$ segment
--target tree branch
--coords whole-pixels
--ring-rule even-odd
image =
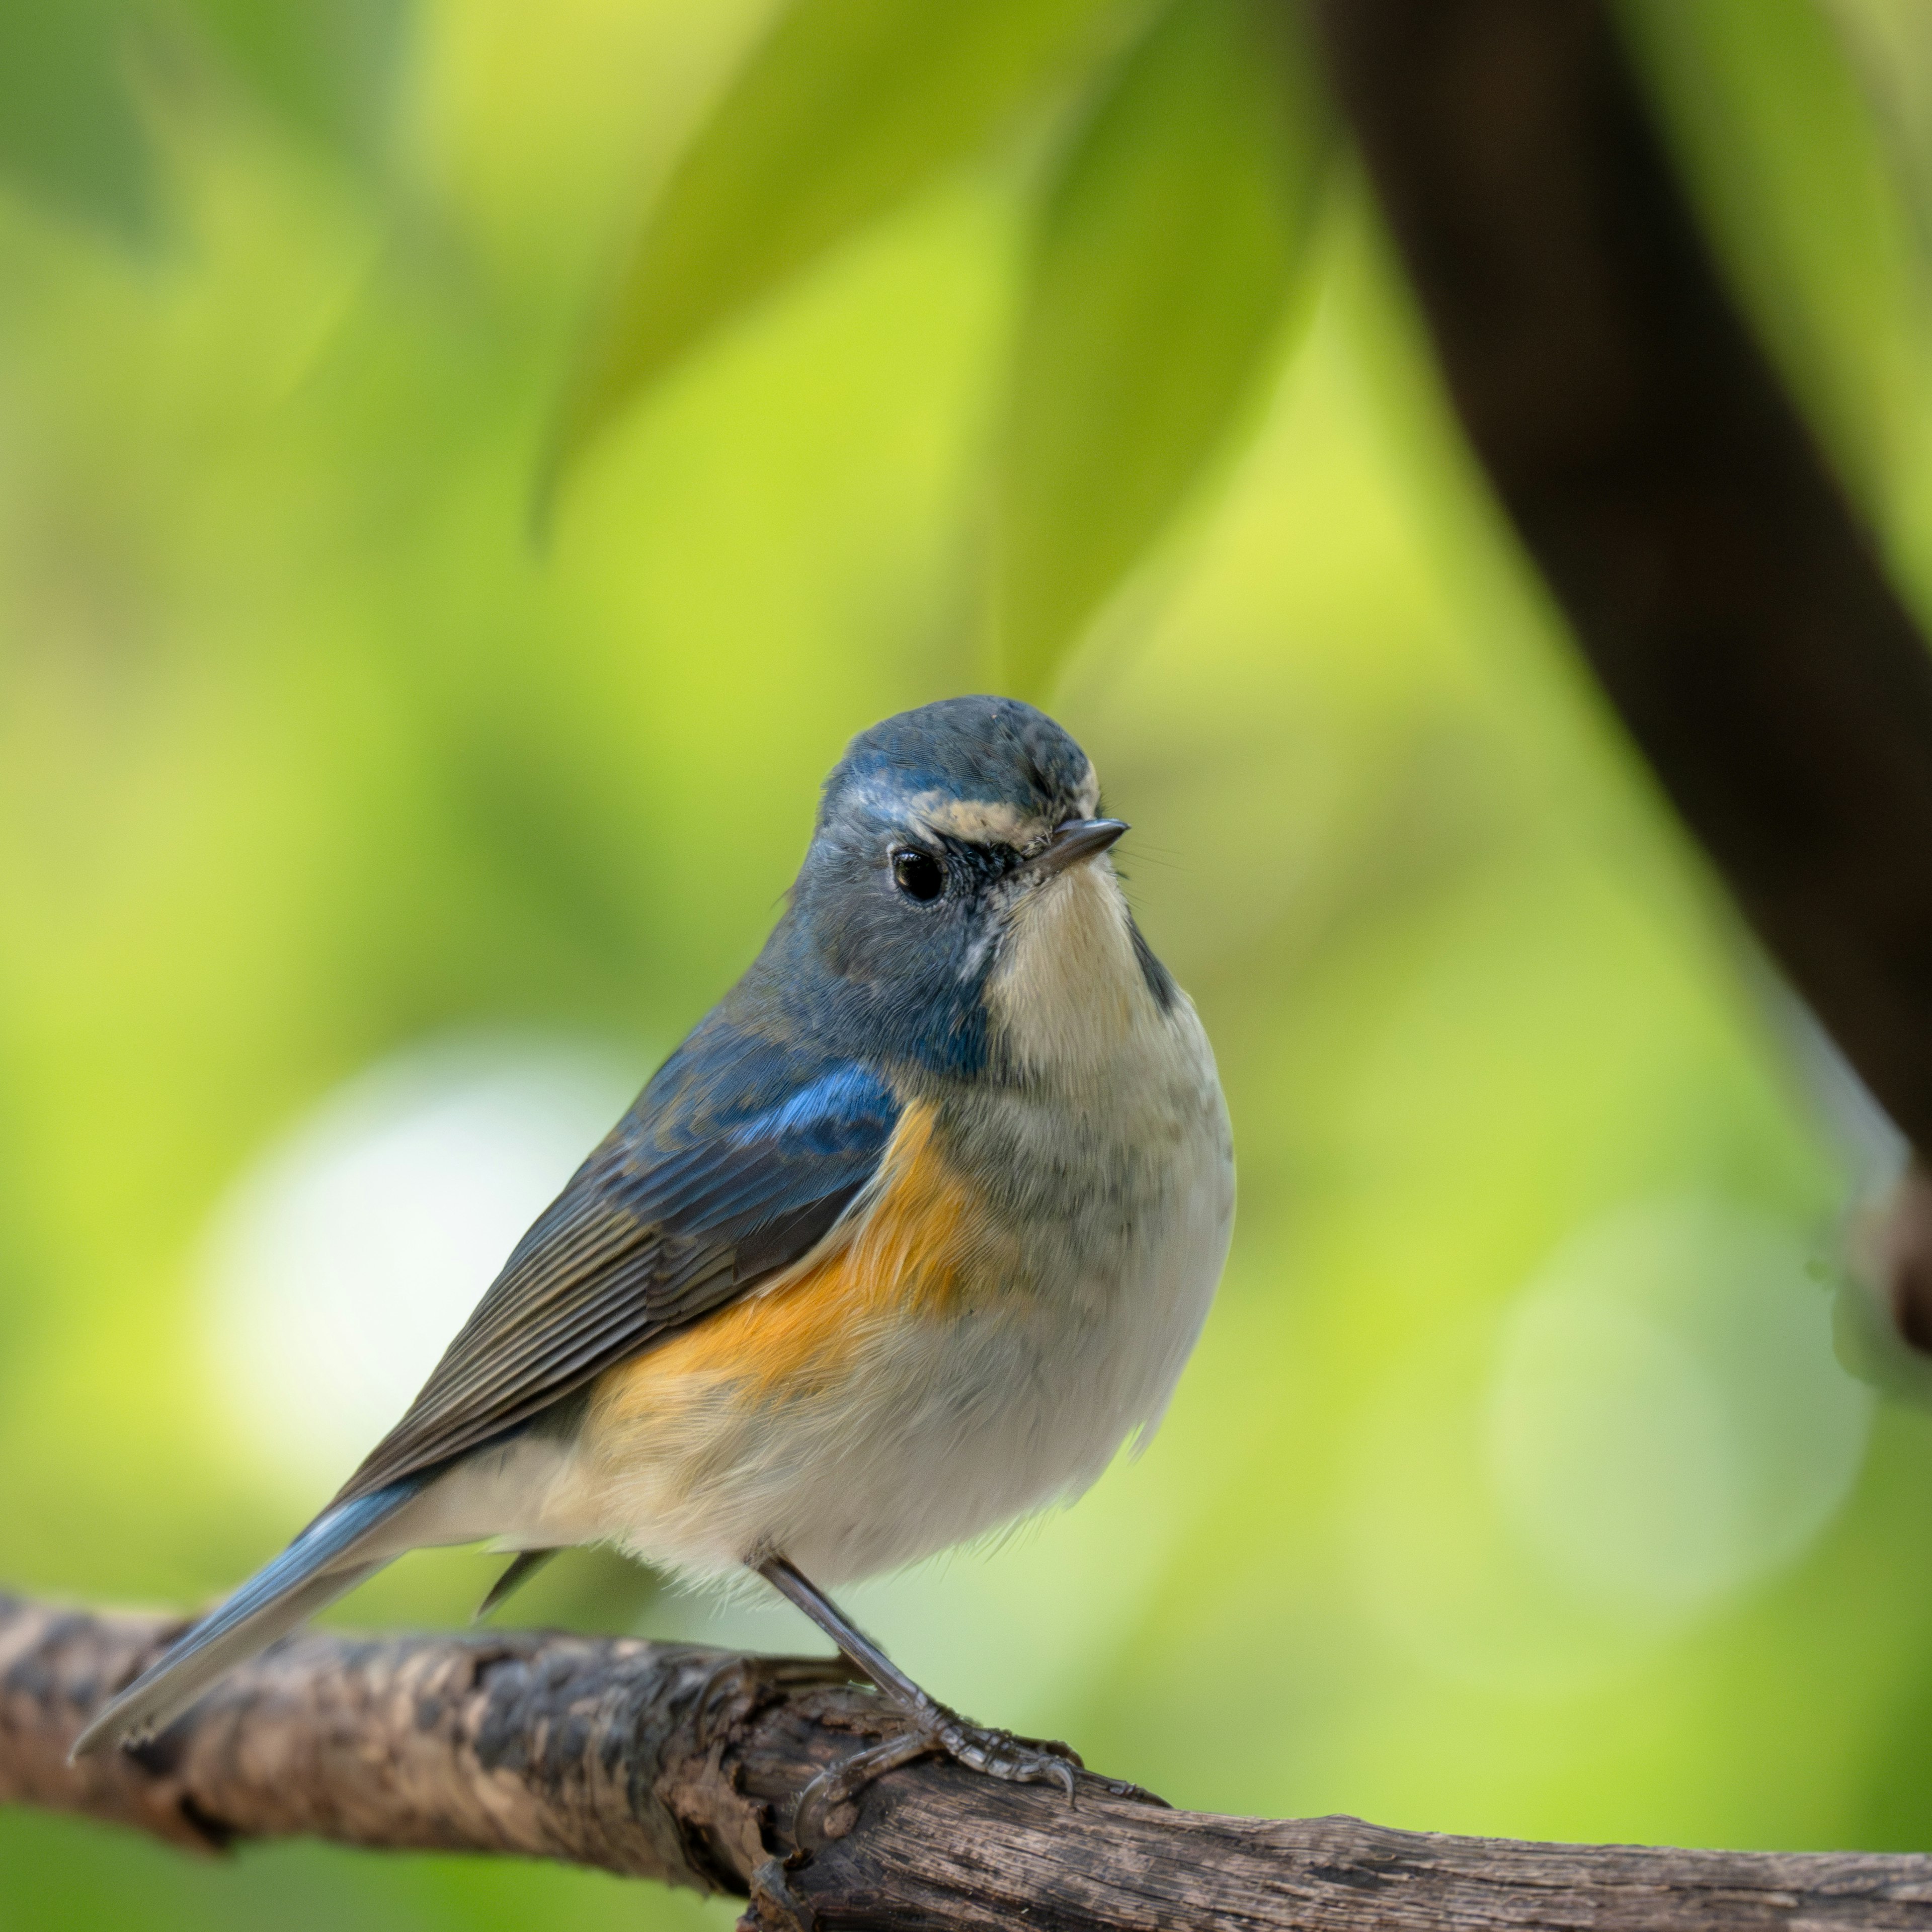
[[[1495,486],[1631,735],[1753,926],[1873,1092],[1917,1148],[1932,1151],[1932,661],[1802,422],[1727,296],[1662,150],[1600,0],[1318,0],[1334,73],[1428,321],[1454,403]]]
[[[535,1634],[374,1638],[308,1631],[238,1670],[152,1747],[68,1766],[64,1754],[88,1713],[164,1647],[178,1626],[154,1617],[90,1616],[0,1598],[0,1796],[135,1826],[182,1845],[217,1849],[238,1838],[304,1834],[367,1847],[510,1852],[753,1896],[748,1924],[987,1932],[1018,1924],[1065,1932],[1202,1932],[1268,1928],[1516,1928],[1687,1932],[1829,1919],[1875,1932],[1932,1932],[1932,1858],[1574,1847],[1395,1832],[1344,1818],[1277,1822],[1170,1811],[1083,1784],[1077,1810],[1048,1789],[1007,1786],[936,1762],[896,1771],[860,1796],[850,1829],[784,1871],[798,1794],[814,1772],[892,1726],[873,1698],[824,1661],[749,1658],[692,1647]]]

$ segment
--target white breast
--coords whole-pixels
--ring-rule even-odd
[[[1062,1487],[1084,1486],[1130,1432],[1149,1432],[1164,1409],[1218,1284],[1232,1226],[1234,1181],[1232,1138],[1210,1046],[1190,1000],[1166,979],[1158,991],[1136,946],[1126,905],[1105,860],[1077,868],[1023,908],[988,995],[1004,1045],[1028,1078],[983,1097],[960,1141],[960,1154],[1025,1231],[1029,1280],[1054,1340],[1086,1378],[1071,1406],[1090,1409],[1087,1455]]]

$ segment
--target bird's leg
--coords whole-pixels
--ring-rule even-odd
[[[975,1725],[934,1699],[896,1666],[884,1652],[788,1560],[774,1556],[758,1564],[758,1573],[807,1616],[877,1687],[884,1697],[909,1720],[910,1731],[858,1754],[815,1778],[800,1798],[795,1834],[806,1844],[827,1814],[884,1772],[928,1753],[938,1753],[985,1774],[1008,1781],[1056,1783],[1073,1802],[1078,1755],[1064,1744],[1020,1738],[1006,1731]]]

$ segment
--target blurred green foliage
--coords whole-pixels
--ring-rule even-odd
[[[818,781],[852,731],[904,704],[1000,682],[1047,700],[1096,756],[1145,927],[1199,1002],[1222,1060],[1242,1166],[1242,1218],[1225,1292],[1160,1438],[1073,1510],[855,1597],[856,1610],[935,1690],[1196,1805],[1528,1835],[1788,1846],[1932,1846],[1932,1426],[1836,1369],[1828,1331],[1840,1217],[1863,1183],[1783,1008],[1582,676],[1460,448],[1360,182],[1332,146],[1310,58],[1235,0],[904,10],[858,0],[424,0],[413,8],[88,3],[0,14],[0,1572],[43,1592],[190,1604],[234,1581],[317,1503],[250,1422],[212,1337],[207,1230],[262,1152],[362,1069],[452,1034],[593,1042],[638,1082],[756,947],[802,846]],[[1738,288],[1921,602],[1932,581],[1922,39],[1882,0],[1631,4],[1624,11],[1676,148]],[[0,1923],[38,1928],[726,1924],[725,1908],[560,1871],[275,1846],[207,1866],[70,1820],[0,1817]],[[580,1557],[533,1583],[514,1614],[794,1646],[813,1640],[783,1616],[628,1593],[614,1562]],[[455,1552],[399,1564],[344,1608],[351,1620],[461,1621],[490,1565]]]
[[[1264,368],[1310,238],[1328,128],[1307,47],[1291,35],[1294,16],[1244,0],[1175,0],[1118,65],[1046,184],[1015,347],[995,484],[998,496],[994,632],[1004,680],[1012,689],[1043,694],[1066,647],[1186,496]]]
[[[147,112],[158,64],[170,68],[176,87],[227,87],[248,93],[288,126],[343,154],[374,161],[386,140],[389,101],[406,20],[400,0],[9,0],[0,10],[0,171],[30,190],[134,239],[147,235],[159,214]]]
[[[782,12],[769,37],[748,61],[646,215],[632,259],[587,351],[562,428],[565,458],[694,343],[966,154],[1079,63],[1126,10],[1120,0],[994,0],[938,10],[878,7],[872,0],[801,0]]]

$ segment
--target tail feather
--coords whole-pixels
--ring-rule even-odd
[[[422,1490],[425,1478],[413,1477],[324,1512],[283,1552],[190,1628],[158,1661],[98,1713],[78,1736],[70,1756],[76,1760],[110,1743],[138,1742],[151,1736],[187,1708],[213,1682],[380,1569],[395,1552],[387,1549],[373,1559],[357,1555],[380,1526]]]

